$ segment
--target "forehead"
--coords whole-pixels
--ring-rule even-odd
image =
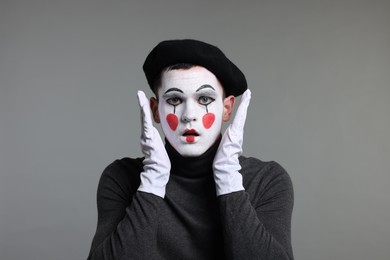
[[[219,81],[214,74],[205,68],[200,66],[195,66],[189,69],[178,69],[166,71],[162,73],[161,81],[161,85],[159,89],[159,94],[163,93],[170,88],[177,88],[181,90],[185,93],[191,93],[196,91],[201,86],[206,84],[212,86],[218,94],[223,95],[223,90],[222,86]]]

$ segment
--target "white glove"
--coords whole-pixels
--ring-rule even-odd
[[[139,191],[150,193],[154,194],[162,198],[165,196],[166,186],[169,179],[171,166],[170,161],[161,138],[157,129],[153,125],[151,117],[151,113],[148,100],[143,91],[138,91],[137,93],[141,114],[142,133],[140,138],[141,148],[145,158],[143,162],[144,166],[143,171],[140,176],[141,180],[138,190]]]
[[[214,178],[216,186],[216,192],[218,196],[242,190],[244,190],[242,179],[242,175],[238,172],[241,168],[238,158],[242,153],[242,149],[244,126],[251,95],[250,89],[249,89],[244,92],[239,106],[233,121],[226,130],[223,136],[215,157],[213,163]]]

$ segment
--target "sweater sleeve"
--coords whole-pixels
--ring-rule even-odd
[[[248,171],[253,173],[247,174],[243,174],[245,191],[240,191],[224,195],[219,197],[220,208],[224,238],[225,255],[227,259],[293,259],[293,254],[291,244],[291,218],[293,206],[293,190],[291,180],[286,171],[278,163],[272,162],[259,169],[253,164],[243,167],[242,171]]]
[[[136,191],[139,184],[139,173],[140,169],[134,168],[135,173],[128,172],[120,161],[116,161],[105,169],[100,180],[97,193],[98,222],[96,232],[92,242],[88,260],[139,259],[156,259],[156,256],[151,255],[155,250],[159,211],[163,199],[153,194]]]

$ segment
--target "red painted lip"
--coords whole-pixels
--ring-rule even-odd
[[[184,133],[183,132],[183,136],[199,136],[199,135],[196,131],[195,129],[186,129]]]

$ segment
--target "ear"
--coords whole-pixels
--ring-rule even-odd
[[[233,111],[234,104],[235,100],[235,97],[233,95],[226,97],[223,101],[223,108],[224,106],[223,114],[223,118],[222,118],[224,122],[228,121],[230,118]]]
[[[151,97],[150,100],[150,106],[153,116],[153,118],[156,123],[160,123],[160,120],[158,112],[158,101],[155,97]]]

